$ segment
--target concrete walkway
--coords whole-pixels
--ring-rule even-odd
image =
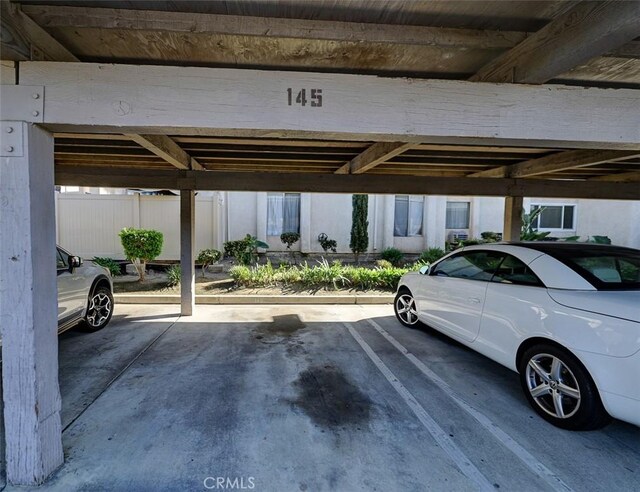
[[[404,329],[393,319],[391,306],[198,306],[195,317],[179,319],[177,306],[119,306],[111,326],[98,333],[67,332],[60,339],[60,367],[66,464],[39,490],[86,491],[202,490],[245,489],[270,491],[447,490],[640,490],[640,429],[618,422],[598,432],[573,433],[556,429],[534,415],[523,397],[516,374],[435,333]]]

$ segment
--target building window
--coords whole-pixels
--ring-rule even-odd
[[[445,229],[468,229],[470,220],[470,202],[447,202],[446,213],[446,222]]]
[[[267,221],[267,236],[279,236],[283,233],[299,233],[300,229],[300,193],[268,193]]]
[[[394,230],[394,236],[399,237],[403,237],[418,236],[422,235],[423,219],[424,198],[420,196],[414,196],[402,195],[395,197]]]
[[[547,231],[575,230],[575,205],[569,205],[559,204],[561,205],[532,204],[530,210],[532,214],[537,210],[541,209],[541,212],[534,218],[532,226],[538,230]]]

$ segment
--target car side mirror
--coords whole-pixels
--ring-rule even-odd
[[[83,263],[82,258],[78,256],[69,256],[69,267],[71,272],[74,268],[80,267]]]
[[[424,265],[419,269],[419,273],[423,275],[428,275],[430,271],[430,265]]]

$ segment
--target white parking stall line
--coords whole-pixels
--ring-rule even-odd
[[[357,332],[351,324],[343,323],[356,341],[409,407],[438,444],[452,460],[464,475],[472,481],[481,491],[494,491],[495,489],[480,471],[418,402],[414,397]]]
[[[480,411],[476,409],[459,396],[455,392],[450,386],[400,343],[377,323],[370,319],[366,320],[389,342],[410,361],[432,382],[436,385],[489,432],[502,444],[521,460],[534,474],[551,486],[553,490],[567,492],[572,490],[560,477],[540,462],[530,453]]]

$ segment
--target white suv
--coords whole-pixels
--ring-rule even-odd
[[[112,294],[113,288],[111,276],[108,269],[102,267],[92,262],[83,263],[82,258],[70,254],[62,248],[57,247],[57,280],[58,302],[58,321],[59,333],[79,323],[83,324],[85,328],[91,331],[96,331],[105,327],[109,322],[112,316],[114,303]]]

